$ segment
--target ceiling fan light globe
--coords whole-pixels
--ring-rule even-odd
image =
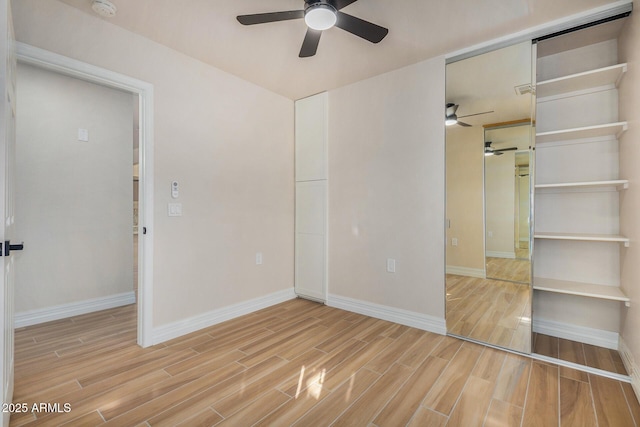
[[[457,117],[454,113],[453,115],[447,116],[445,120],[445,125],[448,126],[454,125],[458,122]]]
[[[315,30],[326,30],[334,26],[337,20],[337,14],[335,9],[331,5],[325,4],[316,4],[307,8],[305,12],[305,22],[308,27]]]

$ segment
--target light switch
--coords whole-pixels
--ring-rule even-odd
[[[456,238],[452,238],[451,242],[452,246],[457,246],[458,244],[458,239]]]
[[[168,216],[172,217],[181,216],[182,216],[182,204],[180,203],[168,203]]]
[[[172,181],[171,186],[171,197],[175,199],[179,197],[179,185],[177,181]]]
[[[78,140],[84,142],[88,142],[89,140],[89,134],[88,129],[78,128]]]
[[[257,252],[259,253],[256,253],[256,265],[262,265],[263,263],[263,256],[261,252]]]

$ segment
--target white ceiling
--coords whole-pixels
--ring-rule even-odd
[[[306,29],[303,19],[244,27],[235,20],[236,15],[302,9],[304,0],[110,0],[118,7],[118,14],[110,22],[292,99],[297,99],[354,82],[436,56],[451,52],[560,18],[614,2],[610,0],[399,0],[360,0],[344,8],[344,12],[389,28],[389,34],[381,43],[374,45],[335,27],[323,33],[316,57],[301,59],[298,55]],[[59,0],[97,17],[91,9],[92,0]]]

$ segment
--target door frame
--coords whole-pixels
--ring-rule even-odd
[[[153,158],[153,95],[154,89],[152,84],[118,73],[23,43],[17,41],[16,46],[18,62],[28,64],[93,83],[138,95],[139,105],[139,198],[138,281],[137,316],[137,343],[142,347],[153,346],[153,198],[154,189]]]

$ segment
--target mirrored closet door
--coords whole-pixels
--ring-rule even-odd
[[[446,319],[448,333],[525,353],[531,353],[531,310],[532,298],[531,275],[531,214],[533,158],[531,149],[535,139],[533,111],[535,102],[532,92],[532,43],[525,42],[448,64],[446,71],[446,202],[447,209],[446,286]]]

